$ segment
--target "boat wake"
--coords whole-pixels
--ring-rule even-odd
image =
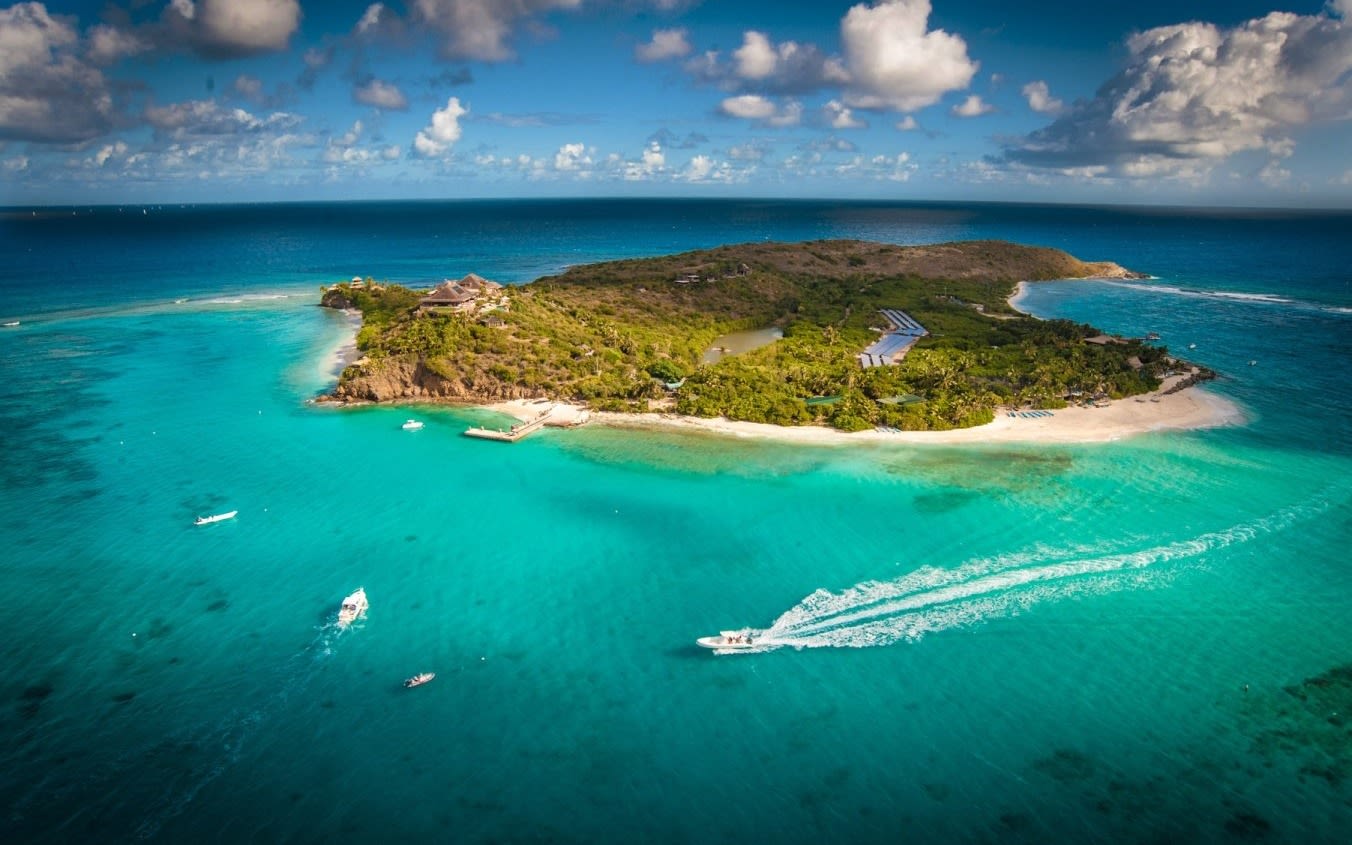
[[[286,679],[278,688],[252,706],[231,712],[214,725],[202,726],[172,735],[150,752],[153,757],[166,750],[176,756],[176,749],[189,748],[209,751],[202,758],[180,769],[180,774],[165,784],[157,798],[152,799],[134,834],[137,839],[145,840],[156,837],[164,825],[184,812],[200,792],[241,759],[247,741],[294,697],[302,694],[334,653],[337,642],[348,630],[331,621],[320,627],[314,640],[291,657],[279,672]]]
[[[894,580],[863,582],[840,592],[818,589],[763,630],[751,632],[757,648],[716,653],[762,652],[778,648],[871,647],[918,640],[927,634],[1015,615],[1038,604],[1082,595],[1161,585],[1173,577],[1186,562],[1202,563],[1209,553],[1280,531],[1327,509],[1327,502],[1292,506],[1259,520],[1185,540],[1150,548],[1093,554],[1087,550],[1038,551],[971,561],[951,570],[926,566]]]

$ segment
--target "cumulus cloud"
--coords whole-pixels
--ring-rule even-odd
[[[685,63],[685,69],[699,81],[717,85],[727,90],[775,94],[805,94],[845,82],[848,76],[839,59],[827,55],[814,45],[788,41],[775,44],[766,34],[756,31],[746,31],[742,43],[726,60],[718,51],[707,51]]]
[[[612,163],[618,165],[621,178],[627,181],[645,181],[666,172],[666,156],[660,144],[656,140],[648,142],[639,160],[635,161],[616,161]]]
[[[433,30],[442,37],[441,50],[443,57],[489,61],[505,61],[515,55],[508,43],[518,25],[552,11],[578,9],[583,0],[413,0],[409,7],[414,21]]]
[[[450,97],[445,107],[433,112],[430,124],[415,135],[414,148],[422,157],[435,158],[445,156],[460,138],[463,130],[458,120],[469,112],[468,108],[461,105],[460,100],[456,97]]]
[[[823,108],[823,112],[827,122],[833,129],[867,128],[868,123],[855,117],[851,109],[836,99],[827,102]]]
[[[1171,175],[1187,179],[1202,178],[1213,165],[1242,151],[1289,149],[1291,131],[1313,122],[1345,118],[1352,103],[1352,26],[1333,18],[1276,12],[1229,29],[1199,22],[1160,27],[1134,35],[1127,42],[1128,56],[1125,68],[1103,85],[1091,100],[1078,102],[1050,125],[1006,146],[1004,159],[1020,164],[1062,170],[1099,167],[1110,173],[1132,177]]]
[[[1329,0],[1327,5],[1332,13],[1346,20],[1352,18],[1352,0]]]
[[[688,56],[693,49],[687,39],[687,30],[683,28],[654,30],[651,41],[638,45],[635,49],[635,56],[639,61],[648,63],[661,61]]]
[[[773,101],[758,95],[740,95],[733,97],[725,98],[720,105],[720,110],[723,114],[734,117],[757,120],[761,120],[771,117],[776,111],[776,107]]]
[[[401,90],[394,84],[385,82],[378,79],[372,79],[365,83],[354,86],[352,95],[355,102],[381,109],[403,111],[408,109],[408,100]]]
[[[947,92],[966,88],[980,66],[968,57],[965,40],[942,30],[929,30],[930,0],[891,0],[870,5],[860,4],[851,8],[841,23],[841,35],[846,64],[851,80],[846,92],[846,102],[855,107],[913,111],[935,103]]]
[[[554,159],[554,166],[557,171],[577,171],[589,169],[593,163],[585,145],[581,143],[569,143],[563,145],[556,153]]]
[[[162,106],[150,106],[145,111],[144,117],[151,126],[175,139],[211,136],[220,136],[287,131],[300,125],[304,121],[301,116],[285,112],[275,112],[265,117],[259,117],[242,108],[225,108],[213,100],[193,100]]]
[[[165,14],[165,22],[171,28],[170,37],[185,36],[197,51],[209,57],[226,58],[283,50],[299,26],[301,11],[298,0],[185,0],[173,0]]]
[[[894,125],[899,131],[915,131],[920,129],[920,125],[913,115],[907,114]]]
[[[983,101],[979,95],[973,94],[967,97],[960,103],[952,107],[951,112],[954,116],[963,117],[977,117],[994,111],[994,107]]]
[[[1033,111],[1044,114],[1058,114],[1063,110],[1064,104],[1061,100],[1051,96],[1048,85],[1045,81],[1038,80],[1026,84],[1022,89],[1022,93]]]
[[[802,105],[795,101],[790,101],[782,106],[764,96],[747,94],[725,98],[720,104],[719,111],[727,116],[758,121],[765,125],[778,128],[797,126],[802,120]]]
[[[40,142],[67,143],[87,141],[107,132],[112,127],[114,113],[112,97],[106,80],[100,71],[78,57],[79,37],[72,20],[60,16],[52,17],[42,3],[28,2],[0,10],[0,138]]]
[[[95,64],[104,65],[115,63],[123,58],[149,51],[153,45],[145,38],[134,31],[122,29],[106,24],[98,24],[88,31],[88,50],[86,55],[89,61]]]

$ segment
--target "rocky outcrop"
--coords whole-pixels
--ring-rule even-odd
[[[354,364],[344,371],[329,401],[344,402],[385,402],[403,400],[413,400],[482,403],[541,397],[539,392],[489,379],[477,385],[472,378],[447,378],[431,370],[418,360],[387,358],[379,361]]]
[[[1129,270],[1114,262],[1083,262],[1086,273],[1085,278],[1096,279],[1147,279],[1149,275]]]
[[[321,307],[325,307],[343,310],[351,310],[356,307],[355,303],[347,296],[345,291],[335,287],[324,292],[320,303]]]

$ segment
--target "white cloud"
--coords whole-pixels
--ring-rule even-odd
[[[759,121],[769,126],[779,128],[799,125],[802,117],[802,105],[794,101],[787,102],[781,109],[774,101],[762,96],[749,94],[725,98],[720,105],[720,112],[728,116]]]
[[[643,152],[642,161],[644,168],[650,171],[654,171],[662,169],[665,165],[665,156],[659,144],[655,142],[650,142]]]
[[[445,108],[434,111],[430,124],[415,135],[414,148],[421,156],[432,158],[444,156],[461,137],[462,129],[458,120],[469,112],[468,107],[463,107],[457,97],[450,97]]]
[[[128,150],[128,145],[122,141],[118,141],[114,143],[102,146],[92,159],[92,164],[97,167],[104,167],[111,159],[125,157]]]
[[[803,109],[801,104],[795,101],[789,101],[778,112],[765,120],[766,124],[772,127],[781,128],[796,126],[801,123]]]
[[[113,121],[113,101],[107,82],[101,72],[78,57],[79,37],[70,18],[51,16],[42,3],[31,2],[0,9],[0,140],[9,139],[56,143],[82,142],[97,137],[110,129]]]
[[[4,169],[10,172],[15,173],[26,171],[29,167],[30,161],[28,157],[23,155],[16,155],[4,160],[3,165]]]
[[[554,169],[561,171],[577,171],[590,168],[593,163],[584,144],[580,143],[569,143],[563,145],[556,153],[554,159]]]
[[[1033,111],[1043,114],[1059,114],[1063,109],[1065,104],[1061,100],[1051,96],[1048,85],[1045,81],[1038,80],[1029,83],[1022,88],[1022,92],[1027,100],[1029,106]]]
[[[973,94],[967,97],[960,103],[952,107],[951,114],[960,117],[977,117],[994,111],[994,107],[983,101],[979,95]]]
[[[357,144],[361,137],[364,130],[364,126],[362,120],[356,120],[348,131],[342,135],[332,140],[333,145],[344,147],[349,147]]]
[[[106,24],[97,24],[87,32],[88,44],[87,58],[94,64],[105,65],[111,64],[123,58],[145,52],[151,49],[152,45],[138,34],[132,31],[120,29]]]
[[[765,33],[747,30],[744,34],[742,46],[734,50],[728,62],[716,51],[708,51],[685,63],[685,69],[700,81],[717,85],[725,90],[761,94],[804,94],[845,82],[848,77],[839,59],[826,56],[817,46],[790,41],[774,44]]]
[[[286,49],[291,36],[299,27],[301,12],[298,0],[196,0],[174,0],[166,14],[171,27],[183,30],[197,50],[210,57],[227,58]]]
[[[1331,13],[1346,20],[1352,19],[1352,0],[1329,0],[1327,5]]]
[[[770,151],[765,144],[753,142],[745,144],[732,146],[727,151],[728,157],[734,160],[757,162],[764,160]]]
[[[255,100],[261,97],[263,89],[263,84],[260,78],[245,74],[238,75],[233,84],[235,92],[248,99]]]
[[[213,100],[194,100],[162,106],[150,106],[145,111],[145,118],[150,125],[176,139],[287,131],[299,125],[304,119],[298,115],[285,112],[275,112],[262,119],[241,108],[225,108]]]
[[[666,158],[661,146],[656,140],[647,143],[639,161],[621,161],[617,159],[611,159],[612,163],[619,166],[621,178],[627,181],[641,181],[650,179],[665,172],[666,168]]]
[[[1238,152],[1290,147],[1290,130],[1307,124],[1345,118],[1352,103],[1352,27],[1332,18],[1276,12],[1229,29],[1197,22],[1155,28],[1132,36],[1127,43],[1129,53],[1125,68],[1101,87],[1092,100],[1078,102],[1052,124],[1005,148],[1006,160],[1043,168],[1058,169],[1103,166],[1130,178],[1169,176],[1192,181],[1203,179],[1211,167]]]
[[[394,84],[385,82],[378,79],[371,79],[368,83],[353,87],[352,96],[355,102],[381,109],[401,111],[408,109],[408,100],[401,90]]]
[[[837,100],[829,100],[823,108],[828,124],[835,129],[864,128],[868,126],[867,122],[854,117],[851,109]]]
[[[514,53],[508,43],[516,27],[523,22],[534,22],[540,15],[557,10],[574,10],[582,6],[582,0],[414,0],[410,5],[413,19],[442,35],[441,51],[444,57],[488,61],[503,61],[513,57]]]
[[[714,167],[714,161],[708,156],[701,154],[691,158],[683,175],[686,180],[694,182],[702,181],[706,179],[712,171]]]
[[[726,115],[745,119],[764,120],[775,114],[776,107],[773,101],[758,95],[741,95],[724,99],[720,105],[720,110]]]
[[[912,114],[907,114],[895,124],[896,128],[901,131],[913,131],[917,130],[921,127]]]
[[[736,63],[736,73],[744,79],[753,80],[765,79],[774,73],[778,59],[777,52],[763,33],[755,31],[747,31],[744,35],[743,45],[732,54]],[[783,47],[793,50],[797,45],[793,42],[786,42]]]
[[[650,42],[636,46],[635,55],[640,62],[656,62],[686,56],[691,52],[692,48],[687,39],[688,31],[682,27],[672,29],[659,29],[654,31]]]
[[[889,0],[871,5],[860,4],[851,8],[840,25],[846,65],[852,81],[846,93],[846,102],[855,107],[913,111],[935,103],[947,92],[966,88],[980,66],[968,57],[965,40],[942,30],[927,30],[931,6],[929,0]]]

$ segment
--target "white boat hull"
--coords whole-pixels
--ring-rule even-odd
[[[238,511],[231,511],[226,513],[218,514],[206,517],[198,517],[195,521],[194,525],[201,525],[210,524],[231,519],[237,515]]]
[[[697,645],[707,648],[719,650],[743,650],[755,648],[757,644],[750,635],[744,632],[730,631],[725,631],[716,636],[701,637],[696,640]]]

